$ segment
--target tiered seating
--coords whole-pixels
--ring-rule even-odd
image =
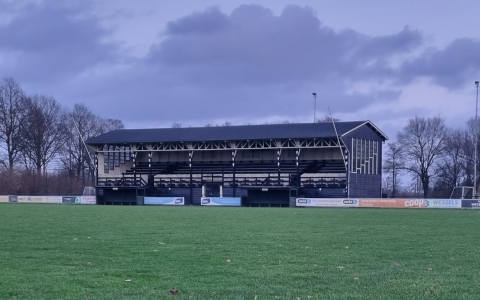
[[[124,177],[100,178],[98,180],[98,185],[101,186],[120,186],[124,187],[135,186],[146,186],[146,183],[142,178],[138,177],[134,178],[132,177],[128,177],[122,176]]]
[[[152,173],[153,175],[160,174],[170,174],[174,172],[181,165],[185,165],[182,163],[183,164],[175,163],[168,163],[152,162],[151,165]],[[148,162],[140,162],[136,164],[135,168],[131,168],[130,170],[127,170],[125,174],[150,174],[150,171],[149,167]]]
[[[343,161],[323,161],[319,162],[299,162],[300,174],[309,173],[344,173],[346,170]],[[235,163],[235,173],[274,173],[278,172],[278,168],[277,161],[260,162],[239,162]],[[231,162],[194,162],[192,165],[192,170],[194,174],[209,173],[216,174],[231,173],[233,169]],[[161,174],[190,174],[190,169],[188,163],[169,163],[151,162],[152,175]],[[138,162],[134,168],[127,170],[125,174],[149,174],[150,170],[147,162]],[[297,169],[296,162],[292,161],[280,161],[280,169],[282,173],[296,173]]]
[[[189,187],[190,182],[189,179],[185,178],[156,178],[154,184],[155,187],[165,188],[166,187]],[[199,183],[195,182],[195,187],[199,187],[202,185]]]
[[[307,188],[345,188],[346,186],[346,178],[344,177],[302,177],[302,186],[306,187]]]
[[[192,178],[193,187],[201,187],[204,183],[215,182],[222,183],[225,187],[242,186],[295,186],[298,184],[297,175],[297,166],[295,161],[280,161],[280,169],[281,177],[278,178],[279,171],[277,161],[274,160],[270,161],[248,162],[235,162],[235,183],[233,180],[233,167],[231,162],[193,162],[191,170],[188,163],[168,163],[152,162],[151,167],[151,174],[154,175],[154,186],[158,188],[174,188],[190,187],[190,171],[194,174]],[[346,171],[343,161],[313,161],[307,162],[301,161],[298,168],[301,178],[301,186],[308,188],[341,188],[346,186],[346,181],[345,177],[340,178],[328,175],[326,174],[345,173]],[[134,168],[127,170],[123,177],[132,177],[134,173],[138,175],[150,175],[150,170],[148,162],[138,162]],[[104,185],[114,185],[133,186],[139,183],[129,179],[122,179],[116,182],[108,181]],[[314,173],[327,175],[322,177],[316,176],[307,176]],[[165,176],[155,176],[163,174]]]
[[[235,163],[235,172],[240,174],[244,173],[247,174],[270,173],[278,173],[278,168],[277,161],[269,161],[267,162],[261,162],[253,163],[239,162]],[[194,174],[207,173],[221,174],[224,173],[232,173],[233,169],[231,162],[225,163],[197,163],[192,164],[192,170]],[[295,162],[291,162],[280,161],[280,169],[282,173],[296,173],[297,167]],[[173,173],[175,174],[190,174],[190,167],[186,165],[184,166],[179,166],[178,170]],[[299,165],[300,171],[308,166],[310,164],[302,161]]]

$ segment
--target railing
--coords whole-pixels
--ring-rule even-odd
[[[100,186],[112,186],[119,187],[123,186],[127,187],[130,186],[134,187],[138,187],[142,186],[143,187],[147,186],[147,182],[141,177],[139,176],[135,178],[133,177],[115,177],[103,178],[99,178],[97,182],[99,187]]]
[[[190,184],[190,177],[154,177],[153,187],[164,188],[189,188],[191,183],[193,187],[201,187],[206,184],[210,184],[214,183],[219,184],[225,187],[254,187],[256,186],[261,187],[265,186],[278,187],[299,186],[297,177],[289,174],[282,174],[279,176],[276,174],[270,174],[261,176],[247,175],[239,175],[234,178],[231,176],[223,176],[220,174],[204,174],[193,176]],[[346,178],[336,177],[304,177],[302,176],[300,180],[300,187],[305,188],[346,188]],[[120,177],[98,178],[98,186],[130,187],[148,187],[147,183],[141,176],[133,177],[127,177],[124,176]]]
[[[345,188],[346,186],[346,178],[332,177],[302,177],[301,180],[301,186],[307,188]]]

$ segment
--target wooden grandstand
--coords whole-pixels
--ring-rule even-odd
[[[144,129],[116,130],[88,140],[87,144],[95,151],[97,200],[101,204],[140,204],[143,196],[164,196],[185,197],[187,204],[199,205],[201,197],[242,197],[243,206],[289,206],[290,199],[298,196],[321,197],[379,197],[381,193],[381,146],[387,138],[371,121],[337,122],[338,137],[332,123],[235,126],[225,127]]]

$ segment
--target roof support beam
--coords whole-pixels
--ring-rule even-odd
[[[135,144],[130,144],[130,149],[136,152],[147,152],[152,151],[156,152],[181,151],[200,151],[245,150],[268,149],[297,149],[320,148],[336,148],[340,147],[339,143],[333,138],[328,139],[297,139],[293,140],[289,139],[279,140],[229,141],[197,142],[191,142],[187,143],[183,142],[155,143],[143,144],[145,143]],[[95,151],[97,152],[104,153],[103,145],[97,145]]]

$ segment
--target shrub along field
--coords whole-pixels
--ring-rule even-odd
[[[89,206],[34,204],[1,204],[0,209],[0,299],[319,299],[478,299],[480,294],[480,210],[392,209],[315,209],[203,207]]]

